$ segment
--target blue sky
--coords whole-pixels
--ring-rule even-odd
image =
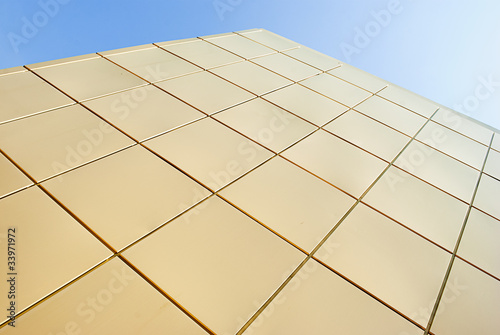
[[[500,129],[500,0],[308,0],[146,0],[140,1],[54,0],[24,1],[4,1],[0,3],[0,69],[54,59],[142,44],[254,28],[265,28],[334,57],[466,114]]]

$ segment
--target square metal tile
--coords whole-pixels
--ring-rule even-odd
[[[323,128],[343,138],[352,143],[361,147],[379,157],[388,161],[392,161],[396,156],[410,140],[410,138],[364,115],[353,110],[351,110],[332,121]]]
[[[281,53],[278,53],[251,60],[253,62],[262,66],[287,78],[296,82],[320,73],[321,71],[310,66],[304,63],[294,59]]]
[[[264,95],[263,98],[270,101],[318,126],[321,126],[335,118],[344,112],[349,108],[334,101],[301,85],[294,84]]]
[[[391,167],[374,186],[363,199],[364,202],[418,233],[450,251],[454,249],[461,228],[468,208],[467,204],[451,196],[405,172],[395,167]]]
[[[343,65],[332,70],[328,71],[328,73],[340,78],[351,83],[361,87],[373,93],[377,92],[388,85],[388,82],[366,72],[347,64],[341,64]]]
[[[294,48],[299,46],[299,44],[281,36],[273,33],[269,31],[262,29],[258,29],[260,30],[256,30],[245,32],[240,32],[240,34],[250,39],[269,47],[279,51],[288,50],[286,49]]]
[[[26,187],[34,183],[20,170],[2,154],[0,152],[0,174],[1,178],[0,187],[0,198],[8,194]]]
[[[394,334],[401,335],[422,335],[424,331],[417,327],[314,260],[309,260],[284,289],[243,334],[248,335],[291,334],[338,334],[361,335],[371,334],[376,335]]]
[[[0,147],[23,169],[36,180],[40,181],[57,174],[103,156],[135,143],[133,141],[80,105],[73,105],[1,125],[0,126]]]
[[[414,136],[421,127],[425,124],[426,120],[425,118],[393,103],[377,96],[373,96],[355,107],[356,110],[405,134],[409,136]]]
[[[467,264],[458,258],[454,263],[444,294],[438,309],[436,317],[430,330],[435,334],[444,335],[491,334],[497,334],[500,327],[500,318],[498,318],[498,312],[500,309],[500,282]]]
[[[209,72],[205,71],[157,83],[157,86],[165,90],[207,114],[212,114],[219,111],[255,97],[254,95],[236,86],[229,82],[214,75]]]
[[[488,156],[484,169],[484,172],[497,179],[500,180],[500,152],[498,152],[494,150],[490,150]]]
[[[466,165],[461,162],[442,153],[420,142],[412,141],[410,144],[397,159],[394,164],[412,174],[457,197],[466,202],[471,202],[472,198],[479,176],[480,172]]]
[[[472,207],[458,251],[459,256],[500,279],[500,262],[498,261],[500,257],[500,245],[498,242],[500,239],[500,221],[473,208]]]
[[[244,59],[221,48],[205,41],[200,39],[188,41],[183,43],[169,44],[166,45],[162,43],[158,44],[160,47],[197,65],[205,69],[207,69],[236,62],[243,61]]]
[[[467,118],[466,117],[446,108],[440,108],[433,117],[432,120],[443,125],[444,126],[462,134],[479,142],[483,144],[488,146],[490,142],[493,131],[486,128]]]
[[[140,86],[146,84],[146,82],[107,60],[103,58],[93,58],[91,59],[40,68],[37,68],[33,71],[76,100],[80,101]]]
[[[155,46],[150,48],[131,52],[122,53],[111,55],[105,55],[105,57],[150,82],[155,82],[172,78],[196,72],[202,71],[202,69],[162,49]]]
[[[275,53],[276,51],[242,36],[234,34],[218,37],[212,38],[208,38],[207,41],[238,55],[246,59],[249,59],[270,54]]]
[[[272,230],[309,253],[333,227],[354,203],[354,199],[345,194],[280,157],[276,157],[271,160],[220,192],[220,195],[257,219]]]
[[[40,112],[67,105],[74,103],[73,100],[66,96],[31,72],[25,71],[3,76],[0,76],[0,110],[2,111],[0,117],[0,123],[31,115]]]
[[[124,252],[124,257],[201,321],[218,334],[234,334],[256,311],[260,306],[280,285],[284,280],[305,257],[302,253],[218,197],[213,197],[170,223],[130,249]]]
[[[151,231],[209,195],[208,191],[192,180],[141,146],[137,145],[42,183],[44,187],[116,250],[121,249]]]
[[[272,156],[271,152],[246,138],[220,123],[210,118],[206,118],[145,142],[144,145],[151,149],[176,166],[214,191],[220,189]]]
[[[4,283],[6,294],[0,296],[0,301],[3,306],[9,306],[11,301],[15,301],[17,313],[41,299],[107,258],[112,254],[101,242],[93,236],[78,222],[41,190],[37,187],[32,187],[0,200],[0,222],[2,247],[5,253],[5,261],[1,262],[0,269],[4,275],[4,281],[10,277],[7,273],[16,273],[15,277],[16,297],[12,300],[8,298],[7,287]],[[7,237],[13,238],[15,255],[12,260],[15,264],[9,263],[13,268],[7,268]],[[4,313],[2,321],[7,319]],[[16,231],[9,231],[9,227]],[[16,325],[23,322],[19,321]]]
[[[333,58],[309,48],[308,47],[300,46],[300,47],[290,50],[282,52],[294,58],[324,71],[327,71],[340,65],[342,63],[338,60]]]
[[[282,153],[283,156],[308,170],[339,188],[358,198],[382,172],[388,164],[380,159],[325,131],[321,130],[314,133],[293,146]]]
[[[484,211],[495,218],[500,219],[500,208],[498,205],[498,199],[500,199],[500,180],[490,177],[489,175],[483,174],[481,178],[475,199],[473,205],[479,209]]]
[[[482,168],[488,149],[488,147],[479,143],[437,123],[433,122],[429,122],[419,133],[416,138],[416,139],[461,161],[479,170]]]
[[[302,138],[316,129],[317,127],[274,105],[260,98],[258,98],[226,110],[220,113],[215,114],[214,117],[257,142],[275,152],[279,152]]]
[[[392,85],[390,85],[381,91],[378,95],[387,99],[395,103],[411,110],[416,113],[428,118],[439,108],[435,103],[416,94],[412,92],[399,87]]]
[[[358,104],[362,101],[371,96],[371,93],[355,86],[345,81],[326,73],[301,81],[301,84],[341,103],[347,106],[352,107]]]
[[[123,92],[92,100],[85,102],[84,105],[138,141],[142,141],[148,138],[170,130],[195,120],[207,116],[176,98],[154,86],[149,85]]]
[[[214,73],[247,90],[257,95],[261,95],[282,87],[292,83],[291,81],[255,64],[248,61],[238,63],[210,70]]]
[[[347,218],[342,222],[322,248],[318,250],[318,259],[401,312],[418,322],[422,327],[426,327],[429,315],[419,315],[422,307],[434,304],[451,258],[451,254],[434,245],[393,221],[363,204],[359,204]],[[330,246],[335,246],[332,251]]]
[[[22,316],[17,320],[15,330],[21,334],[107,334],[157,334],[164,333],[172,334],[201,335],[207,333],[185,314],[158,292],[124,263],[115,258],[108,262]],[[0,332],[8,333],[8,327],[4,327]]]

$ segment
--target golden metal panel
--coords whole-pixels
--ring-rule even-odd
[[[78,104],[41,114],[0,125],[0,145],[7,154],[36,180],[40,181],[52,176],[120,149],[134,143],[133,141]]]
[[[147,150],[137,145],[47,181],[41,184],[46,188],[93,230],[114,248],[120,249],[151,231],[207,196],[209,192],[192,180]]]
[[[0,187],[0,197],[28,186],[33,184],[31,180],[11,162],[2,154],[0,152],[0,174],[1,178]]]
[[[491,138],[493,132],[490,130],[462,116],[455,112],[445,108],[440,108],[433,117],[432,120],[443,125],[444,126],[486,145],[489,145]]]
[[[484,172],[497,179],[500,180],[500,152],[498,152],[494,150],[490,150],[488,156],[484,169]]]
[[[317,127],[264,100],[258,98],[239,105],[217,114],[214,117],[247,136],[264,146],[276,152],[281,151],[316,129]]]
[[[425,117],[429,117],[439,108],[435,103],[416,94],[412,92],[399,87],[393,85],[389,85],[388,87],[381,91],[378,95],[387,99]]]
[[[285,50],[299,46],[297,43],[278,35],[271,32],[263,29],[258,30],[241,32],[239,33],[244,36],[257,42],[279,51]]]
[[[380,174],[388,164],[376,157],[348,143],[325,131],[321,130],[314,133],[283,152],[282,156],[294,162],[343,190],[358,198]]]
[[[365,89],[373,93],[377,92],[386,86],[387,86],[388,82],[366,72],[347,64],[341,64],[343,65],[327,72],[333,75]]]
[[[451,196],[395,167],[391,167],[365,196],[362,201],[373,207],[425,237],[449,250],[453,250],[466,214],[468,206],[463,202]]]
[[[320,73],[321,71],[310,66],[304,63],[298,61],[281,53],[261,57],[251,61],[256,63],[287,78],[296,82]]]
[[[338,60],[333,58],[309,48],[302,46],[291,50],[283,52],[286,54],[296,59],[309,64],[310,65],[325,71],[329,70],[340,65],[342,63]]]
[[[96,113],[138,141],[141,141],[185,124],[192,121],[206,116],[206,115],[154,86],[149,85],[123,92],[92,100],[85,102],[84,105],[88,107]]]
[[[213,197],[189,211],[131,248],[124,252],[124,256],[141,271],[147,274],[151,280],[175,299],[202,322],[219,334],[234,334],[243,324],[280,285],[283,281],[304,258],[302,253],[236,209],[217,197]]]
[[[271,152],[212,119],[206,118],[148,141],[143,144],[151,149],[214,191],[220,189],[272,156]]]
[[[276,51],[239,35],[231,34],[233,35],[226,35],[221,37],[211,38],[206,39],[211,43],[215,44],[218,46],[236,54],[243,58],[248,59],[270,54],[275,53]]]
[[[252,94],[206,71],[157,83],[157,86],[165,90],[207,114],[212,114],[221,110],[250,99],[254,97]]]
[[[292,83],[293,82],[255,64],[248,61],[238,63],[210,70],[214,73],[247,90],[257,95],[261,95],[273,90],[277,89]]]
[[[295,114],[319,126],[321,126],[348,110],[348,107],[344,106],[301,85],[294,84],[272,92],[263,96],[263,98],[270,101]]]
[[[0,117],[0,123],[31,115],[40,112],[67,105],[72,104],[73,100],[63,94],[32,73],[28,72],[21,72],[0,77],[0,110],[2,111]]]
[[[107,60],[103,58],[93,58],[93,59],[61,64],[59,65],[35,69],[34,71],[42,77],[75,99],[80,101],[132,88],[146,84],[146,82],[137,77]]]
[[[8,298],[7,290],[0,297],[0,303],[6,308],[10,306],[10,302],[15,301],[15,310],[19,312],[85,272],[111,255],[109,250],[38,187],[32,187],[0,200],[0,223],[2,248],[5,256],[5,261],[0,262],[0,269],[4,275],[10,278],[14,277],[14,298]],[[10,263],[7,269],[7,238],[13,236],[14,259],[12,260],[15,264]],[[7,314],[3,314],[2,321],[4,321]],[[7,275],[14,272],[16,275]],[[7,289],[6,284],[1,286]],[[14,232],[7,230],[13,228]]]
[[[371,93],[355,86],[329,74],[325,73],[302,81],[301,84],[341,103],[350,107],[352,107],[371,96]]]
[[[500,208],[498,205],[498,199],[500,199],[500,181],[487,175],[483,174],[482,176],[473,205],[500,220]]]
[[[366,150],[388,161],[392,161],[405,145],[409,142],[410,138],[368,117],[353,110],[351,110],[332,121],[323,128]]]
[[[309,253],[333,227],[354,203],[354,199],[290,163],[280,157],[276,157],[271,160],[220,192],[220,195],[257,219],[271,229]]]

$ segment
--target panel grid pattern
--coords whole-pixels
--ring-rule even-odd
[[[0,212],[2,235],[10,226],[18,230],[18,290],[15,329],[3,318],[0,333],[44,333],[259,334],[464,334],[468,333],[495,334],[500,330],[499,320],[491,315],[500,308],[499,227],[500,165],[499,132],[374,76],[270,32],[253,30],[152,44],[25,66],[0,74]],[[1,297],[2,306],[9,306],[7,296]],[[0,267],[7,274],[6,261]],[[3,246],[7,236],[0,235]]]

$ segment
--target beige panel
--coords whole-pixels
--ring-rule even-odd
[[[143,143],[173,164],[215,191],[233,181],[240,176],[272,156],[271,152],[214,120],[206,118]]]
[[[361,335],[370,334],[421,335],[423,331],[346,281],[315,261],[310,259],[292,280],[243,334],[248,335],[266,335],[283,334],[292,335],[315,334],[338,334]]]
[[[312,76],[316,74],[321,73],[321,71],[301,62],[294,59],[283,54],[280,53],[258,58],[251,61],[256,63],[289,79],[295,81],[299,81]]]
[[[196,335],[207,334],[204,330],[139,276],[123,262],[115,258],[92,272],[77,282],[27,313],[17,320],[15,330],[10,332],[8,327],[0,329],[0,333],[39,334],[67,335],[80,334],[163,334]]]
[[[131,88],[146,84],[143,80],[103,58],[96,58],[88,60],[61,64],[61,65],[35,69],[36,73],[75,99],[80,101]]]
[[[281,51],[285,50],[299,46],[297,43],[278,35],[263,29],[259,29],[261,30],[257,30],[245,32],[239,32],[244,36],[257,42],[274,49]]]
[[[156,228],[184,210],[207,196],[209,192],[156,156],[140,146],[135,146],[50,180],[42,184],[66,206],[81,219],[92,229],[117,250],[122,248]]]
[[[421,131],[417,136],[416,139],[427,144],[428,145],[456,158],[457,159],[477,169],[481,169],[488,149],[487,146],[483,145],[447,128],[440,125],[434,122],[429,122]]]
[[[500,152],[498,152],[494,150],[490,150],[488,156],[484,170],[484,172],[494,177],[499,180],[500,180]]]
[[[321,126],[344,112],[349,108],[317,93],[301,85],[294,84],[275,91],[265,95],[262,97],[301,117],[319,126]]]
[[[495,135],[492,144],[492,148],[500,152],[500,133],[495,133]]]
[[[334,226],[353,204],[354,200],[326,183],[279,157],[271,160],[220,192],[220,195],[257,219],[271,229],[305,250],[310,252],[318,243]]]
[[[157,47],[148,49],[118,54],[105,57],[145,79],[151,82],[155,82],[196,72],[202,71],[202,69],[180,58]]]
[[[328,72],[333,75],[365,89],[373,93],[377,92],[383,88],[388,85],[388,82],[366,72],[347,64],[342,64],[342,66],[336,68]]]
[[[169,92],[205,113],[211,114],[234,105],[250,99],[254,97],[252,94],[208,72],[201,72],[158,83],[157,86]]]
[[[120,54],[133,52],[136,51],[141,51],[149,49],[154,49],[158,47],[153,44],[144,44],[142,45],[134,46],[111,50],[98,52],[100,53],[97,54],[104,56],[108,56]]]
[[[435,319],[431,328],[431,332],[440,335],[455,335],[484,334],[492,335],[497,334],[500,327],[500,318],[498,318],[498,312],[500,309],[500,282],[467,264],[461,260],[457,259],[454,264],[442,299]]]
[[[209,38],[208,41],[218,46],[236,54],[243,58],[248,59],[273,53],[277,52],[276,51],[242,36],[238,35],[225,35],[225,36],[214,38]]]
[[[412,141],[395,162],[395,165],[420,178],[449,193],[457,197],[466,202],[470,202],[472,198],[479,176],[480,172],[420,142]]]
[[[153,86],[149,85],[128,91],[88,101],[84,103],[89,108],[114,125],[135,139],[141,141],[185,124],[195,120],[207,116],[167,93]]]
[[[197,65],[205,69],[207,69],[236,62],[243,61],[243,58],[237,56],[225,50],[203,40],[200,39],[191,41],[183,43],[172,44],[170,45],[159,44],[160,47]]]
[[[36,186],[25,190],[0,200],[0,214],[1,242],[5,260],[0,263],[0,269],[4,275],[2,287],[6,288],[5,293],[0,296],[0,302],[6,309],[12,301],[16,302],[16,311],[19,312],[86,271],[111,255],[110,251],[58,205]],[[9,233],[13,233],[15,257],[9,261],[15,261],[7,267],[7,245]],[[8,299],[7,287],[4,283],[6,278],[15,277],[15,300]],[[2,314],[1,321],[6,320],[6,314]],[[16,232],[9,232],[8,228],[14,228]],[[14,272],[18,275],[7,275]]]
[[[64,58],[61,59],[48,61],[26,65],[27,68],[31,69],[35,69],[47,67],[56,66],[63,64],[83,61],[101,58],[98,54],[94,53],[83,55],[82,55]]]
[[[2,112],[0,116],[0,123],[31,115],[40,112],[67,105],[72,104],[73,100],[66,96],[50,85],[30,72],[22,72],[0,77],[0,109]]]
[[[358,198],[380,174],[387,165],[387,163],[341,139],[324,131],[321,130],[311,135],[285,151],[282,155],[350,194]]]
[[[115,151],[132,144],[133,141],[81,106],[74,105],[2,125],[0,127],[0,145],[7,154],[36,180],[40,181],[47,178]]]
[[[276,152],[279,152],[302,138],[316,129],[317,127],[270,103],[260,98],[257,98],[214,115],[214,117],[266,147]]]
[[[257,95],[261,95],[273,90],[277,89],[292,83],[291,81],[248,61],[246,61],[210,70],[214,73],[230,81],[235,84],[244,88]]]
[[[365,99],[371,96],[371,93],[333,76],[326,73],[302,81],[301,84],[337,101],[350,107],[356,105]]]
[[[500,239],[500,221],[493,218],[473,208],[468,219],[463,237],[462,238],[458,252],[459,256],[497,277],[500,278],[500,249],[500,245],[498,242]]]
[[[341,64],[341,62],[333,58],[309,48],[302,46],[298,46],[300,47],[290,50],[283,52],[292,57],[324,71],[329,70]]]
[[[125,257],[201,321],[218,334],[234,334],[243,324],[278,287],[282,282],[305,257],[302,253],[224,201],[214,197],[196,207],[124,253]]]
[[[365,196],[363,201],[420,234],[449,250],[453,250],[468,207],[465,203],[451,196],[395,167],[391,167]]]
[[[20,72],[25,72],[27,71],[25,67],[21,66],[16,66],[18,67],[14,67],[8,68],[0,69],[0,76],[3,76]]]
[[[33,184],[31,180],[2,154],[0,152],[0,197],[21,189]]]
[[[493,132],[490,130],[468,119],[464,116],[460,116],[457,112],[444,108],[440,108],[434,116],[432,120],[441,124],[448,128],[452,129],[460,133],[484,144],[489,145],[491,138]]]
[[[395,103],[411,110],[416,113],[428,118],[433,115],[433,113],[439,108],[436,104],[412,92],[399,87],[393,85],[389,85],[388,87],[381,91],[378,95],[387,99]]]
[[[500,208],[498,205],[498,199],[500,199],[500,181],[491,177],[487,175],[483,174],[480,182],[474,202],[474,206],[499,219],[500,219]]]
[[[381,98],[377,96],[373,96],[359,105],[355,107],[356,110],[397,130],[404,133],[409,136],[414,136],[417,132],[425,123],[426,119],[399,106],[387,100]]]
[[[341,224],[317,254],[319,259],[329,266],[412,319],[424,327],[427,325],[429,314],[421,313],[422,309],[434,304],[450,260],[451,254],[430,243],[402,226],[360,203],[349,216]]]
[[[353,110],[350,110],[333,121],[323,128],[341,137],[354,144],[359,146],[376,155],[388,161],[392,161],[405,145],[409,142],[410,138],[388,127]]]

